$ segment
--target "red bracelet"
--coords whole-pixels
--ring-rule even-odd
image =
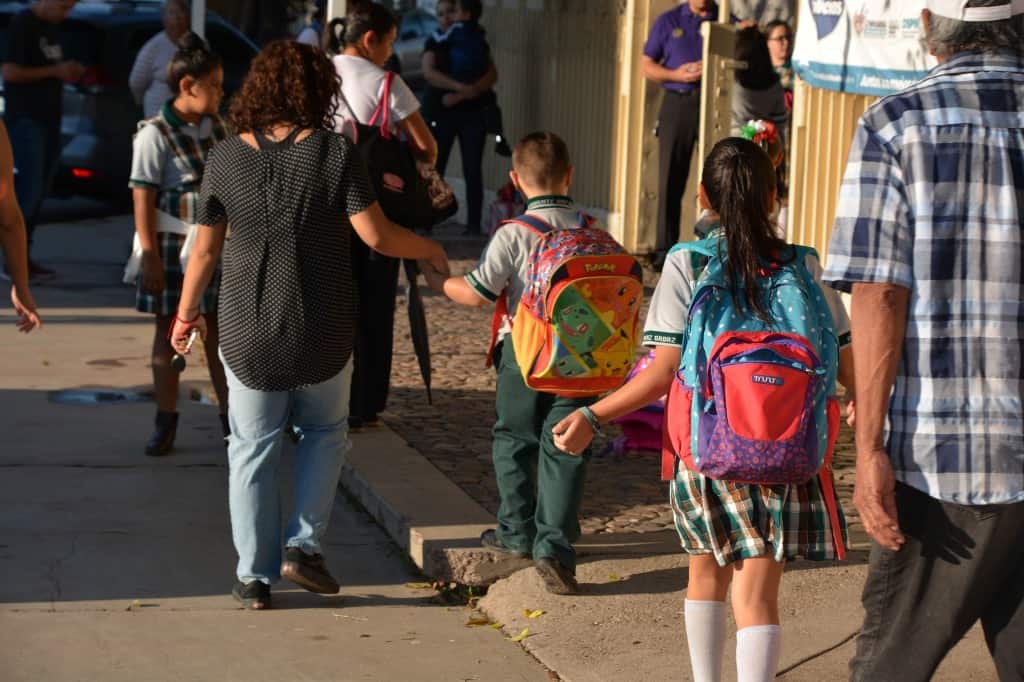
[[[198,320],[201,315],[201,312],[197,312],[196,316],[189,320],[186,320],[181,318],[175,314],[175,320],[184,324],[190,324]]]

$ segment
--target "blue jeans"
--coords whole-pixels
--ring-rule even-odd
[[[341,372],[323,383],[289,391],[271,392],[255,390],[245,386],[224,362],[230,398],[228,413],[231,431],[228,450],[229,468],[229,502],[234,544],[239,557],[236,575],[243,582],[260,580],[268,584],[279,581],[282,556],[281,512],[279,470],[285,426],[290,416],[302,435],[298,445],[294,479],[294,508],[284,533],[284,547],[298,547],[308,554],[321,553],[321,540],[327,528],[345,455],[349,447],[347,422],[352,370],[351,360]]]
[[[23,117],[8,123],[15,166],[17,170],[15,177],[15,190],[19,206],[24,217],[29,245],[32,244],[34,230],[42,203],[50,191],[58,165],[61,149],[61,136],[59,127],[47,126],[29,118]]]

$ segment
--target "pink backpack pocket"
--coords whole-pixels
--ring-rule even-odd
[[[768,485],[805,483],[815,476],[823,464],[814,412],[815,399],[823,374],[815,351],[807,340],[795,334],[733,332],[722,335],[715,344],[708,366],[707,401],[699,419],[696,470],[711,478],[737,482]]]

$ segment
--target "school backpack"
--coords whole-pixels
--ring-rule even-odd
[[[580,212],[577,227],[557,230],[541,219],[526,214],[508,222],[521,225],[541,236],[529,255],[526,285],[512,325],[511,338],[524,381],[530,389],[569,397],[594,396],[617,388],[625,379],[633,364],[638,328],[638,316],[643,294],[641,265],[605,231],[594,226],[594,220]],[[492,327],[492,353],[498,330],[507,314],[506,298],[499,298]]]
[[[412,229],[429,227],[442,222],[456,213],[458,206],[454,193],[434,168],[418,163],[408,141],[394,131],[390,115],[390,96],[395,73],[388,71],[385,76],[380,97],[369,121],[362,123],[340,89],[338,95],[351,117],[341,128],[353,143],[363,160],[376,198],[387,218],[396,224]]]
[[[830,465],[839,426],[839,404],[835,396],[839,349],[832,316],[821,290],[804,263],[807,255],[816,255],[813,249],[794,245],[787,249],[789,258],[762,263],[757,290],[772,322],[766,324],[746,304],[737,310],[727,276],[723,242],[715,236],[705,240],[678,245],[671,251],[684,251],[703,269],[695,284],[683,341],[680,368],[671,388],[666,409],[666,451],[663,461],[663,478],[673,476],[676,455],[689,468],[716,480],[765,485],[805,484],[818,475],[835,535],[839,528]],[[842,542],[836,541],[837,551],[842,552]]]

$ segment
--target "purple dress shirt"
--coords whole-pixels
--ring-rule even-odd
[[[706,21],[717,21],[718,13],[718,5],[713,3],[707,16],[702,17],[692,12],[688,1],[679,6],[662,14],[656,19],[645,44],[643,54],[667,69],[674,69],[685,63],[696,62],[702,60],[703,41],[700,31],[700,24]],[[699,91],[700,81],[692,83],[666,82],[661,85],[667,90],[685,93]]]

